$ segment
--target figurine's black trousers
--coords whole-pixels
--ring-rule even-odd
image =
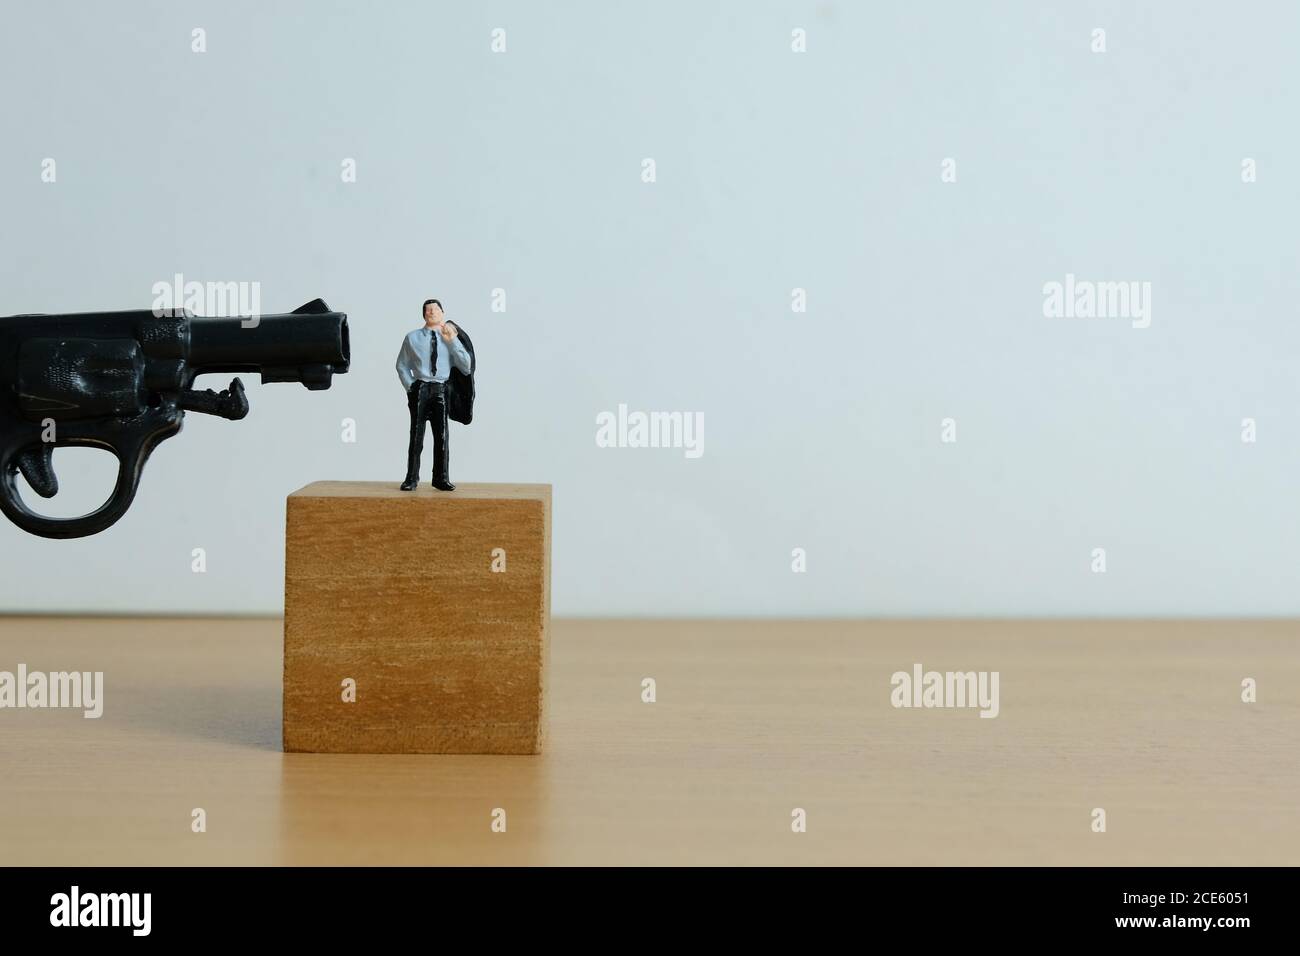
[[[434,460],[433,475],[434,481],[449,481],[447,384],[416,381],[407,395],[411,421],[408,454],[407,480],[418,481],[421,455],[423,450],[425,423],[429,423],[432,429],[434,442]]]

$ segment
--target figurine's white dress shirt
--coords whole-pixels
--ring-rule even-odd
[[[437,331],[425,326],[409,332],[397,357],[396,369],[404,391],[409,391],[411,386],[416,380],[428,382],[446,382],[453,364],[465,374],[469,374],[472,366],[469,354],[458,337],[448,345]],[[437,354],[436,370],[431,368],[431,339],[436,340]]]

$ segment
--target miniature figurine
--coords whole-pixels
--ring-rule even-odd
[[[71,538],[95,534],[115,524],[130,508],[146,461],[158,443],[180,432],[186,409],[239,421],[250,410],[242,382],[237,376],[222,392],[192,389],[194,378],[203,373],[260,372],[262,382],[301,382],[310,390],[329,389],[334,374],[346,373],[351,362],[347,318],[317,298],[289,314],[223,318],[196,317],[184,309],[13,316],[0,319],[0,509],[15,525],[32,534],[50,538]],[[89,446],[111,450],[119,460],[119,471],[112,497],[95,512],[73,519],[51,519],[30,510],[21,498],[16,481],[19,470],[36,494],[49,499],[59,492],[52,462],[53,449],[68,446]]]
[[[411,491],[417,487],[426,420],[432,427],[434,442],[433,488],[450,492],[456,488],[449,478],[448,419],[469,425],[473,412],[475,358],[473,344],[463,329],[446,320],[439,299],[427,299],[422,306],[423,326],[406,335],[396,362],[397,377],[406,393],[410,418],[407,471],[400,490]]]

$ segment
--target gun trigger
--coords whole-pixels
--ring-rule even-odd
[[[52,466],[53,445],[43,442],[39,447],[26,448],[17,455],[17,463],[22,474],[34,491],[43,498],[53,498],[58,492],[58,482]]]

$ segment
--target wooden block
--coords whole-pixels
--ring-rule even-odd
[[[550,609],[551,485],[459,484],[454,492],[438,492],[424,484],[414,492],[401,492],[393,482],[315,482],[287,498],[283,705],[284,751],[371,753],[533,754],[541,752]],[[355,702],[344,702],[344,679],[356,681]]]

